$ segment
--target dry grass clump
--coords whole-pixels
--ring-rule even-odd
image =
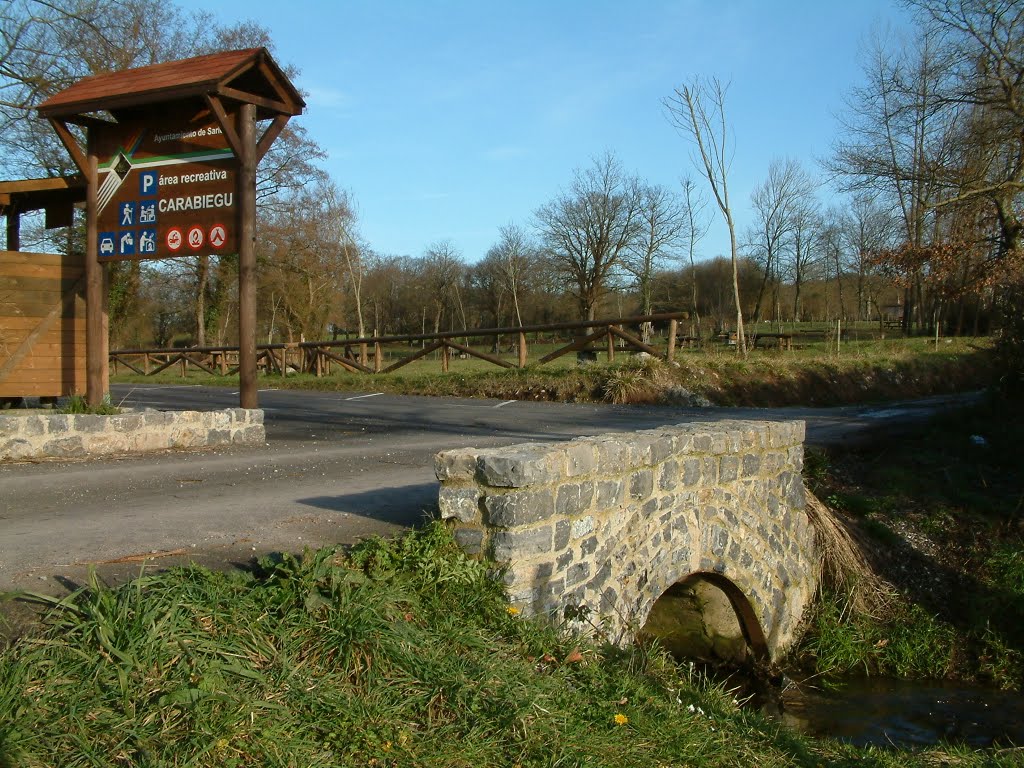
[[[603,398],[606,402],[621,404],[627,403],[650,402],[657,400],[659,392],[669,384],[665,363],[660,359],[644,353],[628,357],[623,363],[610,368],[607,378],[601,389]]]
[[[821,587],[846,597],[846,609],[864,615],[883,615],[895,594],[892,586],[878,576],[874,571],[864,554],[864,549],[857,532],[853,531],[827,506],[808,490],[806,510],[814,531],[819,554],[821,573]]]

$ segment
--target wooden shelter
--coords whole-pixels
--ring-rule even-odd
[[[85,182],[81,177],[39,179],[0,182],[0,214],[6,218],[6,250],[0,252],[0,401],[7,402],[29,396],[48,398],[83,393],[85,388],[85,333],[84,262],[81,254],[20,253],[21,214],[44,210],[47,229],[71,225],[74,205],[84,203],[86,195]]]
[[[222,244],[225,231],[233,230],[239,261],[240,406],[257,408],[255,328],[256,323],[255,226],[256,166],[290,119],[305,107],[302,97],[263,47],[219,53],[86,78],[41,103],[38,113],[49,120],[87,182],[87,248],[85,262],[87,301],[87,399],[92,404],[99,404],[108,391],[106,320],[103,300],[104,266],[99,257],[112,246],[115,232],[101,233],[98,227],[100,210],[107,200],[98,180],[102,161],[106,186],[132,185],[131,174],[143,177],[123,150],[103,161],[100,156],[104,146],[125,146],[128,139],[186,143],[201,132],[204,137],[222,133],[228,147],[234,192],[231,199],[230,223],[217,223]],[[193,254],[181,252],[182,232],[178,226],[160,234],[174,255],[197,255],[205,244],[215,245],[214,229],[203,230],[197,223],[195,241],[188,232]],[[147,258],[147,250],[134,248],[135,235],[152,244],[158,232],[155,228],[118,232],[120,241],[133,245],[118,254],[126,258]],[[203,120],[218,129],[174,130],[179,126],[199,125]],[[72,126],[84,128],[86,141],[82,144]],[[257,139],[257,121],[270,121]],[[161,211],[175,208],[161,200]],[[188,174],[189,180],[204,174]]]

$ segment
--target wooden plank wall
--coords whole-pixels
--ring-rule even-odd
[[[50,397],[84,394],[86,385],[85,364],[85,294],[83,257],[4,251],[0,251],[0,397]]]

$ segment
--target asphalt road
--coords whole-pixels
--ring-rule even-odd
[[[465,446],[486,447],[532,440],[562,440],[583,435],[647,428],[692,421],[741,418],[806,420],[809,444],[838,445],[861,439],[873,431],[911,424],[961,400],[944,398],[889,405],[883,408],[701,409],[411,397],[364,392],[344,393],[260,390],[267,432],[266,446],[70,462],[0,464],[0,591],[19,589],[54,592],[81,582],[92,565],[107,579],[116,581],[136,575],[145,559],[161,566],[193,560],[213,566],[244,565],[260,554],[355,541],[371,534],[388,535],[417,522],[437,501],[432,457],[440,450]],[[224,388],[116,385],[112,389],[112,399],[123,406],[202,410],[237,406],[238,394]]]

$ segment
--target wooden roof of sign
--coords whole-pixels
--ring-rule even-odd
[[[47,213],[47,227],[68,225],[71,220],[71,208],[76,204],[86,202],[86,186],[85,179],[79,175],[67,177],[55,177],[14,181],[0,181],[0,215],[24,213],[44,209]]]
[[[264,47],[217,53],[85,78],[43,102],[38,108],[40,116],[76,122],[75,118],[83,118],[90,113],[106,111],[117,117],[119,112],[133,112],[151,105],[215,96],[257,106],[257,118],[263,119],[280,115],[293,116],[301,113],[306,103]]]

